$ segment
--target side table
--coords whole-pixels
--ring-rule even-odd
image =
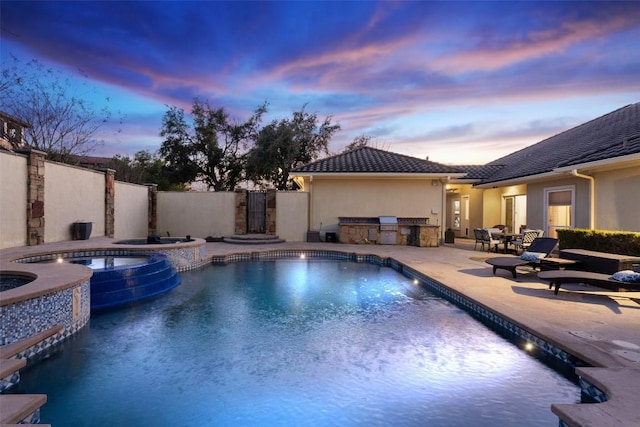
[[[540,259],[540,270],[543,271],[554,270],[575,269],[580,263],[580,261],[572,260],[563,258],[547,257]]]

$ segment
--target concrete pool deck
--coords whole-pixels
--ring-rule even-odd
[[[556,297],[546,282],[539,280],[533,270],[526,268],[519,269],[517,279],[513,279],[509,272],[499,270],[494,277],[491,267],[483,261],[489,257],[502,255],[473,249],[473,240],[457,239],[456,243],[433,248],[384,245],[352,245],[325,243],[234,244],[220,242],[205,244],[205,261],[215,256],[278,250],[325,250],[393,258],[456,291],[478,304],[588,363],[597,368],[579,368],[580,375],[609,395],[609,401],[600,404],[554,405],[553,410],[570,426],[623,426],[640,425],[640,298],[640,292],[628,293],[617,293],[583,285],[565,285]],[[100,237],[82,241],[61,242],[30,247],[4,249],[0,251],[0,260],[14,258],[36,252],[102,247],[109,246],[114,239]]]

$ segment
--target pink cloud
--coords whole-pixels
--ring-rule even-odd
[[[429,61],[428,66],[433,69],[451,75],[456,75],[468,72],[479,71],[492,71],[515,64],[553,54],[563,53],[571,46],[590,40],[600,38],[608,34],[636,26],[640,17],[638,13],[630,13],[629,15],[617,17],[607,21],[586,20],[582,21],[569,21],[557,28],[532,32],[525,40],[515,40],[505,45],[477,49],[446,56]]]

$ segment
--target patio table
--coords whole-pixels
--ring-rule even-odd
[[[494,233],[493,232],[492,237],[501,241],[503,245],[503,253],[507,254],[508,250],[508,247],[512,242],[513,241],[522,236],[521,234],[517,233]]]

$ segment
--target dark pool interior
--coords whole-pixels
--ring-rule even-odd
[[[24,275],[13,274],[6,272],[0,272],[0,292],[16,288],[24,285],[33,281],[35,277],[28,277]]]
[[[574,382],[476,320],[460,308],[432,294],[394,270],[365,263],[312,260],[279,260],[255,262],[240,262],[183,273],[183,283],[163,296],[118,309],[95,313],[87,327],[22,374],[21,381],[12,393],[47,393],[48,401],[41,409],[41,422],[67,426],[205,426],[551,426],[559,423],[550,410],[551,403],[574,403],[580,401],[580,389]]]

